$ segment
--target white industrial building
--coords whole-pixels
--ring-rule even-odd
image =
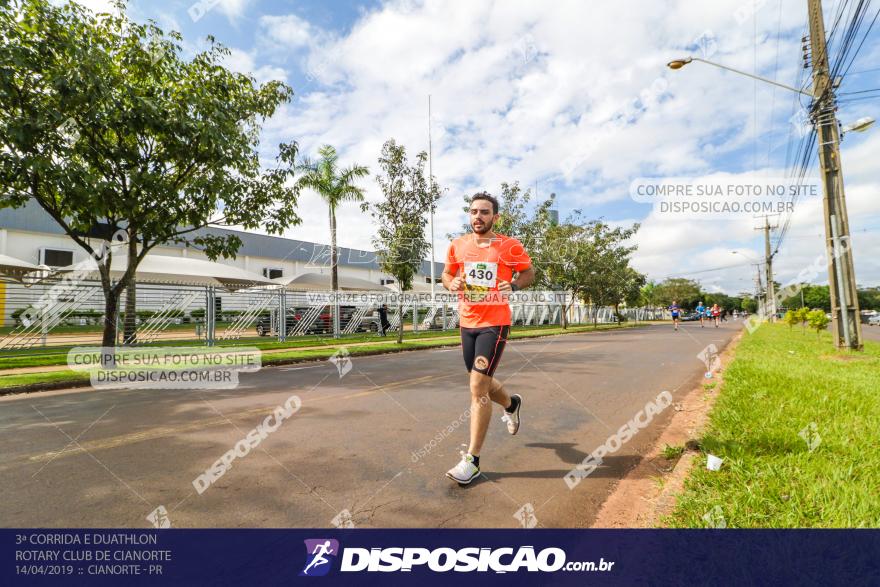
[[[85,261],[90,256],[70,238],[44,210],[32,201],[22,207],[0,209],[0,254],[29,263],[54,267],[64,267]],[[330,275],[330,245],[218,228],[205,229],[200,233],[227,234],[234,233],[243,241],[235,259],[217,259],[218,262],[273,279],[284,278],[284,282],[299,277],[309,276],[309,282],[316,282],[316,275]],[[339,247],[338,252],[339,275],[341,280],[348,278],[357,283],[361,280],[377,285],[391,284],[393,280],[379,268],[375,252]],[[9,325],[11,313],[27,303],[29,289],[11,280],[0,282],[0,325]],[[201,251],[181,245],[170,244],[155,247],[149,255],[208,259]],[[430,283],[430,263],[424,260],[416,282],[423,285],[419,289]],[[94,297],[82,306],[101,310],[102,300]],[[442,263],[435,263],[436,277],[442,272]]]

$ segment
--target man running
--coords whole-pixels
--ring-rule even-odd
[[[678,331],[678,327],[680,314],[680,307],[677,303],[677,300],[673,300],[672,305],[668,309],[670,310],[673,322],[675,331]]]
[[[508,432],[513,436],[519,429],[522,398],[519,394],[508,396],[501,384],[493,375],[498,365],[507,340],[511,323],[511,310],[504,292],[516,291],[532,284],[535,274],[530,258],[518,240],[494,233],[492,229],[499,216],[498,200],[483,191],[472,196],[469,210],[470,224],[473,232],[455,239],[450,245],[442,278],[443,285],[450,291],[459,293],[460,329],[465,366],[470,374],[471,405],[470,410],[470,440],[467,452],[459,463],[446,473],[447,477],[465,486],[480,475],[480,454],[492,414],[492,400],[504,408]]]
[[[719,326],[720,308],[717,303],[713,305],[711,311],[711,315],[712,315],[715,327],[718,328]]]
[[[704,316],[706,312],[706,308],[701,300],[696,307],[695,310],[698,314],[700,322],[701,328],[704,328]]]

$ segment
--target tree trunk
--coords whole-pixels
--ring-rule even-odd
[[[334,298],[332,319],[333,337],[335,338],[339,336],[340,324],[340,306],[338,298],[338,289],[339,291],[338,281],[337,244],[336,238],[337,234],[335,212],[335,207],[331,204],[329,207],[330,213],[331,251],[331,286]]]
[[[107,284],[104,287],[105,305],[104,316],[104,327],[102,339],[102,347],[106,349],[115,349],[117,333],[117,318],[119,297],[119,293],[114,291]],[[102,367],[107,368],[113,367],[115,363],[111,356],[108,361],[102,352]]]
[[[135,275],[132,275],[126,288],[126,294],[125,313],[123,337],[123,344],[128,345],[136,344],[136,332],[137,328],[136,309],[136,280]],[[137,244],[135,238],[129,236],[128,249],[128,264],[132,263],[137,256]]]
[[[337,255],[337,234],[335,212],[334,208],[331,204],[330,211],[331,255],[331,288],[335,293],[338,289],[338,278]]]
[[[136,313],[136,280],[132,277],[126,289],[126,296],[123,331],[123,344],[128,345],[136,344],[136,332],[137,328]]]

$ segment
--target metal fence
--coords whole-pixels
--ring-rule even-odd
[[[411,332],[452,330],[458,327],[458,305],[451,296],[410,295],[399,309],[395,292],[346,292],[342,301],[335,302],[328,293],[289,291],[273,285],[234,290],[213,286],[138,283],[136,287],[136,316],[133,333],[125,330],[125,291],[120,298],[119,315],[113,317],[117,324],[117,344],[181,344],[230,345],[305,337],[381,336],[383,331],[378,311],[380,304],[387,303],[389,325],[384,335],[401,328]],[[43,282],[28,286],[9,281],[0,283],[0,355],[44,348],[101,344],[104,321],[104,297],[99,281],[80,281],[72,285],[61,282]],[[620,320],[612,308],[567,303],[565,298],[551,292],[520,292],[519,300],[511,304],[513,324],[518,325],[561,324],[564,306],[568,324],[609,323]],[[661,310],[630,308],[620,310],[620,315],[629,320],[650,320],[661,318]],[[338,307],[340,319],[338,332],[334,332],[333,314]]]

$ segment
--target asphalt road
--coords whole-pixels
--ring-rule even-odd
[[[867,340],[880,341],[880,326],[875,326],[864,324],[861,325],[863,339]]]
[[[521,524],[515,514],[525,506],[542,527],[581,527],[589,525],[616,480],[637,464],[674,411],[671,406],[571,491],[562,478],[664,389],[678,397],[699,383],[706,368],[696,355],[711,343],[722,349],[742,327],[740,322],[727,322],[718,329],[689,324],[676,334],[670,324],[510,342],[495,376],[524,397],[520,434],[508,436],[497,405],[481,458],[484,476],[463,488],[445,478],[467,440],[468,381],[458,347],[354,359],[344,377],[329,361],[268,369],[243,376],[239,389],[220,391],[75,390],[0,398],[0,525],[7,527],[151,527],[145,516],[162,505],[173,527],[329,527],[349,519],[356,527],[514,527]],[[302,399],[302,407],[200,495],[192,482],[293,394]]]

